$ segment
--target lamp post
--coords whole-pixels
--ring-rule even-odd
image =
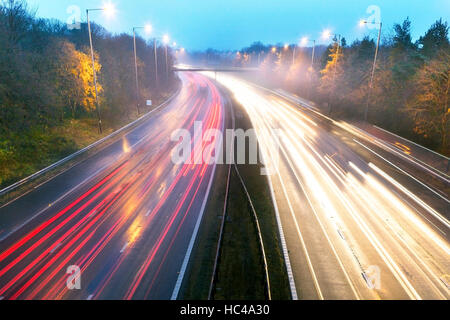
[[[166,73],[166,80],[168,83],[169,79],[169,75],[168,60],[168,47],[166,43],[165,48],[165,57]]]
[[[295,65],[295,61],[296,53],[297,46],[298,45],[294,44],[293,52],[293,56],[292,65]]]
[[[169,76],[168,59],[168,44],[170,40],[169,36],[167,34],[163,36],[163,42],[165,45],[165,59],[166,71],[166,75],[167,83],[169,80]]]
[[[139,104],[140,98],[139,82],[138,73],[137,58],[136,39],[136,30],[139,29],[145,29],[146,32],[149,33],[151,32],[151,27],[152,26],[148,25],[144,27],[133,27],[133,32],[134,52],[135,66],[136,86],[136,99],[138,116],[140,113],[140,102]]]
[[[312,42],[313,44],[312,53],[311,66],[312,69],[315,61],[315,54],[316,40],[311,40],[306,37],[303,37],[301,41],[301,45],[304,46],[309,42]]]
[[[96,74],[95,65],[95,60],[93,46],[92,39],[90,22],[89,17],[89,12],[92,11],[100,11],[105,9],[87,9],[86,11],[87,17],[88,29],[90,44],[91,56],[93,68],[93,77],[95,90],[96,110],[98,119],[98,123],[99,133],[102,134],[102,124],[101,117],[98,100],[97,78]]]
[[[312,73],[313,69],[314,71],[315,54],[316,40],[311,40],[307,37],[303,37],[301,41],[301,45],[304,46],[308,43],[311,42],[313,43],[312,54],[310,72]],[[310,99],[310,93],[312,85],[312,76],[310,76],[310,85],[308,88],[308,99]]]
[[[333,76],[333,92],[335,95],[336,91],[336,80],[337,70],[339,59],[339,55],[341,43],[342,36],[339,34],[334,34],[334,38],[335,38],[337,43],[336,58],[335,66]],[[323,38],[326,39],[330,38],[332,34],[329,30],[325,30],[322,35]],[[329,105],[329,114],[333,113],[332,112],[332,105],[331,100],[330,98]]]
[[[157,40],[158,39],[154,38],[154,52],[155,70],[155,75],[156,87],[159,88],[159,84],[158,69],[158,65],[157,48]]]
[[[382,26],[382,22],[376,23],[378,22],[370,22],[363,20],[360,23],[361,27],[362,26],[366,24],[378,25],[379,29],[377,43],[374,59],[369,86],[369,88],[366,106],[364,115],[364,119],[367,123],[368,118],[368,114],[370,103],[371,95],[372,89],[373,91],[374,76],[376,68],[377,61],[380,43],[381,37]]]
[[[167,80],[168,78],[168,51],[167,53],[168,48],[167,47],[170,40],[169,36],[167,34],[163,36],[162,35],[162,39],[159,35],[159,37],[154,37],[153,41],[154,43],[154,52],[155,72],[155,76],[156,86],[159,87],[159,80],[158,61],[158,57],[157,48],[158,50],[157,43],[158,39],[162,40],[165,46],[165,54],[166,66]]]
[[[88,29],[90,45],[91,56],[93,69],[93,76],[95,92],[96,108],[96,109],[98,120],[99,133],[102,134],[102,124],[100,108],[98,100],[98,96],[97,77],[95,67],[95,59],[93,46],[91,28],[89,16],[89,12],[92,11],[104,11],[111,15],[115,12],[115,9],[112,4],[108,4],[104,6],[106,7],[94,9],[86,9],[86,13],[87,19]]]

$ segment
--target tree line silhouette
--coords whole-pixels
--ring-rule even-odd
[[[39,18],[28,8],[24,0],[0,0],[0,186],[4,186],[49,164],[99,138],[96,127],[95,94],[87,24],[82,22],[78,29],[70,30],[69,26],[59,21]],[[106,134],[137,117],[135,71],[133,44],[133,37],[127,34],[112,35],[99,25],[91,23],[95,53],[101,115]],[[153,42],[137,37],[138,72],[140,83],[140,105],[145,107],[145,99],[151,99],[156,102],[169,93],[175,86],[176,78],[173,72],[166,76],[165,51],[163,45],[157,42],[158,69],[160,74],[158,84],[155,78],[155,65]],[[169,66],[173,65],[174,57],[169,53]]]
[[[441,19],[437,20],[424,35],[414,42],[411,36],[411,22],[408,17],[403,23],[394,25],[393,29],[384,35],[380,48],[375,73],[373,89],[370,97],[368,118],[369,122],[413,140],[448,156],[450,155],[450,109],[449,104],[450,60],[449,28],[447,23]],[[259,80],[274,86],[280,86],[317,103],[326,112],[331,112],[333,116],[359,121],[363,120],[369,92],[369,82],[372,69],[376,44],[374,40],[367,36],[348,45],[344,37],[338,45],[336,38],[328,47],[317,46],[315,64],[311,66],[312,48],[295,47],[295,57],[293,45],[267,45],[257,42],[234,55],[232,63],[236,66],[260,66]]]

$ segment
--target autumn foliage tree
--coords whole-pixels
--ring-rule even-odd
[[[332,104],[340,100],[343,94],[343,89],[345,85],[343,76],[344,74],[343,65],[344,55],[341,44],[336,41],[329,49],[328,59],[326,63],[325,67],[321,72],[321,78],[320,85],[318,89],[323,96],[325,100],[329,106],[331,111]]]
[[[95,107],[95,92],[91,58],[88,53],[76,50],[75,45],[65,40],[58,40],[47,49],[56,52],[56,59],[52,61],[51,69],[54,75],[55,86],[61,101],[61,120],[63,120],[66,109],[70,109],[71,117],[75,117],[78,113],[83,111],[88,113],[93,111]],[[101,73],[101,66],[97,61],[96,66],[96,73]],[[103,94],[103,88],[101,84],[98,84],[98,90],[99,94]],[[98,53],[96,56],[98,62]]]
[[[414,42],[411,35],[412,23],[408,18],[399,24],[394,24],[391,37],[384,37],[379,53],[375,73],[374,84],[370,98],[369,121],[436,150],[446,155],[450,155],[449,136],[449,62],[450,48],[447,23],[439,19],[430,28],[418,41]],[[319,84],[316,89],[315,101],[324,106],[324,111],[329,111],[327,104],[332,100],[334,116],[348,118],[361,121],[368,97],[370,77],[375,49],[375,42],[367,37],[362,40],[358,40],[348,46],[340,45],[341,51],[338,56],[336,42],[327,49],[323,56]]]
[[[450,52],[446,50],[441,50],[435,54],[433,59],[427,61],[417,74],[415,79],[414,84],[417,89],[417,93],[408,105],[408,111],[412,114],[415,124],[415,132],[426,137],[432,137],[439,141],[441,150],[444,151],[449,149],[450,121],[450,107],[449,103],[450,91]]]
[[[377,40],[367,36],[348,45],[343,40],[338,47],[336,38],[328,47],[315,46],[316,58],[313,68],[308,68],[311,62],[311,50],[296,47],[296,58],[292,61],[294,46],[285,47],[281,45],[267,46],[257,43],[248,48],[242,49],[243,53],[259,52],[261,76],[254,79],[264,84],[283,88],[291,91],[302,97],[311,99],[328,114],[331,110],[333,117],[349,119],[353,121],[363,121],[366,107],[369,102],[368,121],[372,123],[433,149],[446,155],[450,155],[449,136],[449,62],[450,48],[448,23],[441,19],[437,20],[416,42],[412,37],[413,22],[407,17],[403,22],[395,24],[390,31],[385,31],[382,36],[375,70],[373,86],[369,97],[369,88]],[[234,58],[242,66],[247,66],[244,59]],[[275,48],[275,54],[270,50]]]

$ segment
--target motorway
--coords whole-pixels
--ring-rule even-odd
[[[203,152],[208,146],[198,138],[199,132],[194,132],[194,121],[202,121],[203,130],[212,129],[224,130],[224,99],[209,78],[193,73],[185,73],[179,76],[182,82],[181,90],[170,103],[121,139],[105,148],[93,156],[0,209],[0,299],[176,299],[203,213],[215,171],[215,165],[199,164],[175,164],[172,160],[172,150],[178,142],[172,142],[170,138],[174,130],[184,128],[192,132],[191,149]],[[81,271],[79,281],[71,276],[76,275],[72,266],[78,266]],[[205,152],[204,156],[207,160],[212,155]],[[211,145],[218,142],[211,139]],[[75,290],[79,282],[80,290]]]
[[[332,120],[309,105],[249,83],[234,75],[218,73],[217,80],[231,91],[248,114],[256,131],[265,164],[271,174],[268,179],[285,242],[285,256],[288,274],[292,275],[291,290],[294,299],[450,299],[450,290],[449,228],[450,204],[449,198],[450,182],[448,175],[415,159],[406,153],[345,122]]]
[[[450,183],[448,175],[418,159],[413,146],[395,149],[395,139],[388,143],[355,126],[328,118],[303,101],[258,87],[232,75],[219,73],[217,80],[230,90],[248,114],[256,131],[266,166],[272,174],[268,178],[281,231],[288,273],[291,277],[291,291],[294,299],[449,299],[450,271],[449,247]],[[191,150],[205,151],[207,146],[199,140],[194,121],[202,121],[204,131],[212,128],[223,130],[225,121],[225,97],[208,77],[199,73],[183,72],[181,90],[170,103],[123,137],[69,170],[38,186],[31,192],[0,208],[0,299],[177,299],[215,173],[215,165],[199,164],[174,164],[171,156],[176,143],[169,138],[176,129],[185,128],[192,132]],[[79,290],[71,290],[66,284],[71,278],[67,271],[70,266],[79,266],[81,273]],[[397,144],[405,147],[406,141]]]

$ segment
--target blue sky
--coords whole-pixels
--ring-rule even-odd
[[[218,49],[240,49],[257,40],[267,43],[294,43],[304,36],[318,39],[322,30],[327,28],[346,37],[349,42],[368,34],[372,36],[376,36],[376,31],[358,27],[358,21],[371,15],[365,12],[369,6],[374,5],[380,9],[381,19],[384,25],[384,35],[390,34],[394,23],[402,22],[408,15],[412,21],[413,38],[417,38],[425,32],[434,21],[440,18],[450,21],[450,0],[444,0],[274,0],[114,0],[110,1],[115,4],[117,12],[114,18],[108,19],[100,12],[92,12],[92,19],[114,33],[131,32],[132,27],[150,23],[158,34],[167,33],[182,46],[189,50],[205,49],[210,47]],[[66,22],[71,15],[67,11],[70,6],[74,5],[80,8],[82,21],[86,20],[85,9],[102,7],[104,0],[28,0],[30,7],[37,10],[37,15],[41,17],[56,18]]]

